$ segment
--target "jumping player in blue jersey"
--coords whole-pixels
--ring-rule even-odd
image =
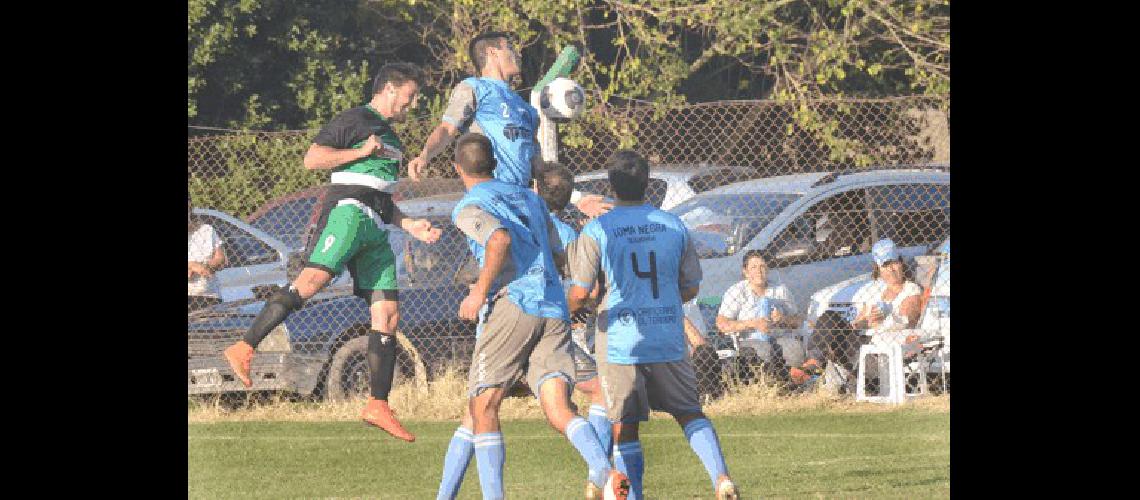
[[[452,217],[457,227],[467,236],[469,247],[481,266],[479,276],[467,297],[459,305],[458,317],[471,322],[482,313],[484,327],[475,345],[469,379],[469,411],[473,421],[473,441],[483,499],[501,499],[504,495],[502,479],[505,450],[498,418],[498,408],[507,390],[523,377],[538,397],[549,424],[567,437],[588,465],[590,479],[598,488],[612,492],[616,498],[626,499],[630,484],[625,475],[615,470],[588,421],[571,412],[570,394],[575,366],[571,352],[567,304],[555,261],[555,247],[559,244],[545,203],[531,190],[492,178],[495,162],[488,137],[470,133],[460,137],[455,150],[455,168],[468,192],[453,210]],[[564,254],[557,249],[558,261]]]
[[[643,499],[642,478],[645,463],[638,434],[639,421],[647,421],[651,409],[667,412],[677,420],[691,446],[707,470],[718,500],[738,499],[737,489],[729,476],[717,434],[701,409],[695,376],[685,343],[682,304],[697,296],[702,275],[691,237],[678,217],[645,204],[644,195],[648,182],[648,162],[632,150],[618,150],[609,161],[609,182],[618,202],[612,211],[586,224],[568,252],[571,285],[568,300],[572,312],[584,306],[596,280],[604,276],[605,293],[599,304],[595,345],[597,364],[615,440],[614,465],[628,476],[632,485],[630,499]]]
[[[408,163],[408,175],[414,181],[419,181],[423,171],[434,157],[443,152],[460,133],[472,132],[487,136],[491,141],[497,164],[493,178],[530,189],[535,164],[541,163],[541,156],[536,136],[539,124],[538,111],[511,88],[510,80],[521,73],[521,57],[509,34],[493,32],[477,36],[469,44],[468,53],[479,76],[466,78],[453,88],[441,122],[431,133],[419,155]],[[574,192],[573,203],[584,213],[592,217],[602,214],[612,206],[600,196]]]

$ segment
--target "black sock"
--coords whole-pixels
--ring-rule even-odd
[[[290,286],[279,290],[270,297],[263,308],[258,314],[250,328],[244,336],[244,340],[255,349],[260,343],[275,327],[281,323],[294,311],[302,307],[303,301],[294,288]]]
[[[369,335],[368,352],[367,358],[370,372],[371,394],[376,400],[387,400],[392,386],[394,374],[396,357],[396,338],[391,335],[372,330]]]

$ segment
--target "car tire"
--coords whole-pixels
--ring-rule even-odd
[[[368,336],[358,336],[344,343],[333,356],[328,369],[325,394],[327,400],[334,402],[340,402],[366,398],[370,393],[370,382],[367,358]],[[410,362],[406,353],[397,345],[396,359],[398,368],[394,371],[393,388],[399,385],[409,378],[405,375],[403,367],[408,366]]]

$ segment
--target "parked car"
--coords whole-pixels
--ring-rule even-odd
[[[370,320],[369,306],[365,300],[351,294],[351,279],[339,280],[306,302],[305,306],[291,315],[269,335],[258,348],[253,361],[251,375],[255,385],[247,391],[280,390],[303,395],[316,394],[332,399],[345,399],[361,393],[368,388],[368,371],[365,357]],[[467,259],[468,253],[463,237],[449,221],[449,207],[445,216],[416,214],[427,217],[444,229],[441,239],[431,246],[409,238],[401,232],[391,232],[393,250],[397,256],[397,275],[400,288],[401,316],[399,331],[409,342],[398,350],[398,378],[414,376],[425,379],[437,370],[454,362],[466,363],[474,344],[474,324],[459,320],[454,311],[476,275]],[[188,317],[188,394],[208,394],[247,390],[234,376],[220,353],[224,348],[243,336],[264,304],[261,300],[242,300],[197,311]],[[439,204],[429,200],[420,204],[434,211]]]
[[[315,223],[321,214],[316,208],[327,190],[327,185],[321,185],[291,193],[269,201],[247,218],[248,223],[287,244],[290,249],[300,250],[303,246],[306,231],[309,225]],[[463,185],[459,179],[428,179],[415,183],[406,178],[398,180],[392,199],[403,207],[403,202],[425,197],[433,197],[441,194],[452,193],[463,193]]]
[[[689,165],[670,165],[651,165],[646,195],[647,202],[658,208],[668,210],[700,193],[722,186],[748,179],[759,177],[757,170],[750,167],[701,164]],[[575,189],[583,193],[601,194],[612,202],[613,196],[608,179],[608,170],[598,170],[575,175]],[[580,227],[586,216],[572,205],[567,207],[562,217],[567,223]]]
[[[206,209],[193,209],[193,213],[203,222],[212,226],[223,240],[227,259],[225,267],[215,273],[221,289],[220,297],[224,302],[257,297],[261,289],[270,285],[284,285],[287,279],[286,266],[291,251],[289,245],[257,228],[221,211]]]
[[[670,210],[681,218],[690,230],[700,259],[704,278],[701,285],[699,300],[717,300],[733,284],[741,280],[741,258],[746,251],[757,249],[764,255],[770,269],[771,280],[786,285],[798,309],[804,311],[813,292],[827,285],[867,272],[871,266],[870,245],[881,238],[893,238],[903,256],[912,257],[924,252],[928,244],[946,239],[950,225],[950,176],[947,168],[918,168],[841,172],[819,172],[780,176],[734,183],[699,194]]]

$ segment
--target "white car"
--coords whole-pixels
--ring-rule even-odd
[[[685,222],[694,240],[703,271],[699,300],[715,303],[730,286],[742,279],[742,258],[749,250],[759,250],[768,262],[772,282],[786,285],[798,310],[804,311],[813,292],[825,286],[871,271],[870,246],[881,238],[893,238],[903,256],[911,257],[925,252],[927,245],[947,238],[950,225],[950,176],[947,165],[941,168],[914,168],[849,172],[820,172],[780,176],[734,183],[699,194],[670,210]]]
[[[223,240],[226,257],[225,267],[215,273],[221,289],[221,299],[226,302],[242,299],[254,298],[258,287],[276,284],[282,286],[287,284],[286,264],[290,250],[286,244],[262,231],[224,212],[208,209],[193,209],[193,213],[204,223],[211,225]]]
[[[701,164],[697,165],[652,165],[649,174],[650,180],[646,195],[649,203],[663,210],[668,210],[700,193],[722,186],[740,181],[760,177],[755,168],[748,167]],[[613,195],[610,189],[607,170],[599,170],[575,175],[575,189],[584,193],[601,194],[612,199]]]

